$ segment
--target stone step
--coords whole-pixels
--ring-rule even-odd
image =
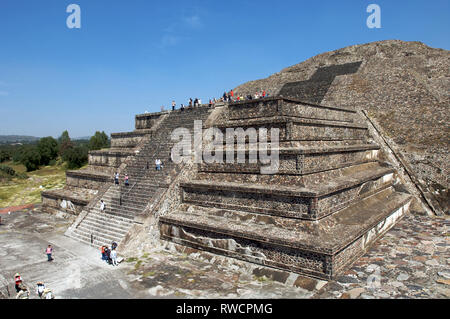
[[[81,232],[76,232],[76,229],[75,231],[71,233],[68,237],[89,245],[95,247],[100,247],[103,245],[111,246],[111,244],[114,240],[118,245],[122,239],[123,238],[116,238],[106,237],[98,235],[95,235],[91,244],[91,238],[90,234],[88,234]]]
[[[118,243],[118,245],[124,236],[124,235],[117,233],[116,233],[112,235],[110,234],[106,234],[103,230],[98,233],[93,232],[84,230],[79,228],[77,228],[72,232],[75,234],[79,235],[79,236],[84,238],[85,241],[89,241],[90,243],[91,235],[92,234],[94,238],[100,241],[107,242],[110,244],[114,241]]]
[[[128,230],[121,229],[115,228],[113,223],[102,223],[104,224],[96,223],[92,223],[88,221],[84,221],[76,228],[78,229],[86,232],[93,233],[101,233],[107,236],[124,236],[127,234]]]
[[[92,211],[84,218],[87,219],[99,220],[106,221],[114,221],[117,225],[122,226],[126,228],[133,223],[133,218],[113,215],[104,212],[96,211]]]
[[[132,224],[132,222],[121,221],[116,218],[112,219],[113,218],[108,218],[108,219],[98,216],[100,215],[89,214],[81,223],[80,225],[85,223],[92,224],[103,224],[110,223],[114,224],[111,226],[123,231],[127,231]]]
[[[135,213],[141,212],[146,206],[147,202],[141,204],[133,205],[135,206],[131,205],[134,204],[132,202],[126,203],[122,203],[122,205],[116,204],[115,203],[106,201],[106,212],[115,212],[126,211],[130,212]]]
[[[296,218],[315,220],[319,219],[347,206],[353,202],[389,186],[394,182],[394,169],[378,166],[368,170],[356,170],[350,174],[339,177],[329,181],[324,181],[316,186],[304,187],[279,185],[267,185],[214,180],[195,180],[181,183],[183,202],[209,207],[218,207],[226,209],[236,209],[259,213]]]
[[[223,255],[328,280],[334,279],[357,258],[364,254],[371,244],[388,230],[408,209],[411,199],[410,195],[396,192],[391,188],[366,198],[334,214],[315,222],[256,214],[246,212],[182,205],[182,209],[160,217],[160,230],[161,238],[185,245]]]
[[[103,212],[98,208],[94,208],[94,209],[90,211],[93,212],[100,214],[106,214],[112,217],[120,217],[126,219],[134,219],[134,217],[140,212],[131,212],[124,210],[112,210],[110,209]]]

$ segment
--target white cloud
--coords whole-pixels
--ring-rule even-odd
[[[198,28],[202,27],[202,23],[199,16],[198,15],[194,15],[192,16],[191,16],[183,18],[183,21],[189,26],[193,28]]]
[[[161,48],[163,48],[175,46],[180,42],[181,38],[181,37],[174,35],[167,34],[162,37],[161,42],[159,46]]]
[[[184,39],[188,38],[186,31],[189,29],[200,29],[203,25],[200,18],[199,14],[194,14],[181,18],[163,29],[163,35],[160,41],[157,45],[158,48],[163,49],[169,47],[173,47],[178,45]]]

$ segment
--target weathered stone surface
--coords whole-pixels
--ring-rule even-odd
[[[450,102],[448,93],[450,85],[449,62],[449,51],[429,47],[419,42],[408,42],[396,40],[390,40],[346,47],[335,51],[323,53],[296,65],[284,69],[268,78],[242,84],[233,90],[238,94],[248,95],[264,89],[272,95],[283,94],[314,103],[330,105],[340,105],[357,110],[364,108],[383,130],[383,135],[408,164],[420,185],[430,198],[434,198],[435,206],[444,211],[448,211],[449,199],[448,191],[449,185],[448,151],[450,138],[448,106]],[[293,91],[287,88],[288,83],[298,91]]]

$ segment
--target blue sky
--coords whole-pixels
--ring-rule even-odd
[[[0,0],[0,135],[58,136],[67,128],[71,137],[92,135],[97,129],[108,133],[134,130],[134,114],[159,111],[162,104],[168,107],[173,98],[179,104],[196,97],[206,100],[247,81],[264,78],[284,68],[303,61],[317,54],[351,45],[390,39],[421,41],[430,46],[450,50],[450,1],[382,1],[378,0],[364,1],[285,1],[241,0],[237,1],[197,0],[160,1],[140,0],[119,1],[115,0]],[[381,29],[370,29],[366,26],[367,6],[374,3],[381,7]],[[66,24],[68,5],[74,3],[81,7],[81,29],[69,29]]]

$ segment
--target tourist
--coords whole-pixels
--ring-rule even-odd
[[[110,255],[111,252],[109,248],[108,247],[107,245],[105,248],[105,259],[108,264],[111,264],[111,260]]]
[[[29,299],[29,291],[27,287],[21,283],[18,288],[19,288],[19,290],[16,296],[16,299]]]
[[[209,101],[209,107],[211,108],[213,103],[211,98]]]
[[[234,93],[232,89],[231,89],[230,94],[230,98],[232,101],[234,97]]]
[[[129,178],[127,174],[125,174],[125,176],[124,181],[126,186],[129,186]]]
[[[172,101],[172,111],[174,111],[176,106],[176,105],[175,101]]]
[[[193,107],[192,106],[193,101],[191,97],[189,100],[189,108]]]
[[[53,293],[51,289],[47,288],[45,289],[44,290],[43,295],[43,299],[53,299],[55,298]]]
[[[22,279],[19,273],[16,273],[14,277],[15,282],[15,286],[16,292],[17,292],[21,291],[20,286],[22,283]]]
[[[101,247],[102,260],[107,260],[106,255],[106,248],[104,245],[102,246]]]
[[[263,90],[262,95],[263,99],[264,98],[266,97],[266,92],[267,91]]]
[[[118,266],[117,259],[117,253],[115,249],[113,248],[110,255],[112,264],[114,266]]]
[[[194,107],[197,107],[198,105],[198,98],[195,98],[194,103]]]
[[[223,97],[223,101],[226,102],[227,100],[227,94],[228,93],[224,92]]]
[[[201,106],[202,104],[201,99],[198,99],[198,106]]]
[[[52,255],[53,249],[51,245],[47,245],[49,246],[46,248],[45,254],[46,253],[48,257],[48,261],[53,261],[54,259],[53,260]]]
[[[100,207],[101,211],[104,211],[106,207],[104,202],[105,201],[101,200]]]
[[[37,283],[36,293],[38,294],[39,298],[43,299],[42,298],[42,296],[45,289],[45,286],[43,282],[40,281],[38,282]]]
[[[161,161],[160,159],[156,159],[155,162],[155,169],[159,171],[160,169],[161,171]]]
[[[120,173],[116,172],[114,177],[115,181],[115,184],[118,185],[119,185],[119,174]]]
[[[181,103],[181,105],[180,110],[183,111],[184,111],[184,107],[185,109],[184,104]]]
[[[118,244],[117,243],[113,241],[111,245],[113,246],[111,246],[113,250],[117,248]]]

